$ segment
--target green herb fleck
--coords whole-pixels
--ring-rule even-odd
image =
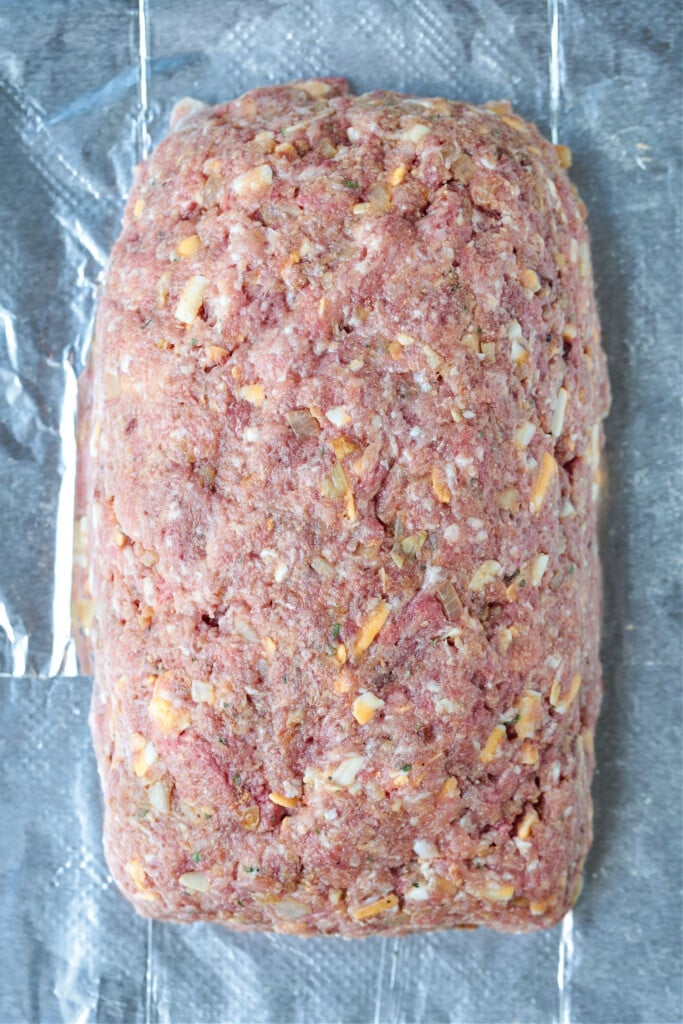
[[[206,811],[203,816],[207,820],[211,819],[214,816],[210,813],[206,813]]]
[[[242,900],[238,900],[237,902],[239,907],[244,907],[244,903]]]
[[[570,575],[574,573],[575,569],[575,565],[572,563],[570,563],[568,570],[568,572]]]
[[[347,188],[355,190],[359,188],[359,184],[357,181],[345,178],[342,178],[342,185]]]
[[[192,853],[191,858],[194,863],[198,863],[201,859],[201,854],[197,852],[193,852],[195,853]]]
[[[525,587],[526,583],[526,581],[523,577],[519,582],[518,585],[520,589]]]
[[[257,873],[258,871],[258,867],[256,866],[247,866],[244,868],[245,872],[245,873],[250,874]]]
[[[521,715],[520,713],[517,713],[514,718],[512,718],[508,724],[514,725],[520,721]]]
[[[238,773],[234,773],[232,777],[233,782],[236,786],[240,786],[241,782],[240,777]]]
[[[220,743],[225,746],[227,746],[227,742],[223,737],[219,738],[219,743]]]
[[[407,773],[411,771],[413,766],[409,763],[402,765],[400,769],[401,771]]]
[[[191,345],[192,347],[196,347],[199,345],[199,341],[197,337],[192,337],[191,340]]]
[[[340,624],[337,622],[333,624],[332,631],[332,635],[334,640],[338,640],[340,633]]]

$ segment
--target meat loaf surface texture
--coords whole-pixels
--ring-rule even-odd
[[[569,151],[554,148],[504,104],[487,108],[380,92],[353,97],[342,80],[326,79],[257,90],[214,108],[183,101],[169,135],[138,170],[100,302],[82,419],[78,534],[82,637],[95,651],[92,725],[104,792],[106,855],[116,882],[142,914],[181,921],[216,920],[237,928],[352,936],[480,925],[520,932],[556,923],[576,898],[590,838],[593,734],[602,687],[598,661],[600,587],[596,532],[599,457],[609,392],[593,295],[585,210],[564,171]]]

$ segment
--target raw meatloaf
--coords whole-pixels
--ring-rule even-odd
[[[236,928],[347,935],[483,925],[516,932],[554,924],[576,900],[590,838],[593,735],[601,688],[598,655],[600,604],[596,522],[601,425],[609,400],[593,294],[585,211],[563,169],[570,158],[502,104],[486,108],[380,92],[353,97],[342,80],[325,79],[257,90],[218,107],[181,103],[171,133],[137,174],[100,303],[81,434],[79,533],[87,533],[87,558],[79,554],[84,637],[95,651],[92,725],[106,803],[105,846],[113,877],[142,914],[182,921],[211,918]]]

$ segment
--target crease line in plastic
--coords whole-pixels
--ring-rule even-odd
[[[560,1024],[571,1024],[571,1005],[569,988],[573,964],[574,944],[573,921],[573,911],[570,910],[563,919],[559,944],[557,979],[559,994],[558,1019]]]
[[[15,317],[10,311],[4,308],[0,308],[0,318],[4,326],[4,330],[7,352],[11,368],[18,374],[18,350],[16,333],[14,323]]]
[[[562,68],[562,52],[560,28],[560,8],[561,0],[548,0],[549,50],[549,106],[551,139],[554,144],[558,143],[559,132]]]
[[[66,357],[63,362],[65,384],[59,428],[62,458],[62,472],[57,503],[52,620],[52,647],[48,671],[49,678],[65,673],[76,675],[75,655],[71,638],[71,589],[76,472],[76,433],[77,389],[75,373]]]
[[[381,941],[379,961],[376,980],[375,1001],[374,1024],[385,1024],[381,1015],[382,1005],[382,993],[383,989],[382,982],[384,970],[384,965],[386,950],[387,939],[383,938]]]
[[[26,675],[26,667],[29,635],[19,629],[15,630],[11,623],[5,603],[0,600],[0,628],[6,635],[11,648],[12,656],[12,666],[10,674],[3,674],[2,678],[14,678]]]
[[[153,988],[152,980],[153,972],[153,920],[149,919],[147,925],[146,950],[145,983],[145,1024],[151,1024],[152,1020]]]
[[[147,0],[138,0],[139,49],[138,47],[139,67],[140,143],[141,159],[147,159],[151,149],[151,139],[148,126],[149,106],[149,70],[148,25],[148,9]]]
[[[548,16],[548,40],[549,48],[548,61],[549,83],[549,117],[551,140],[556,145],[559,140],[564,62],[562,32],[561,7],[566,0],[548,0],[547,6]],[[573,937],[573,913],[571,910],[562,921],[558,950],[557,984],[558,988],[558,1024],[571,1024],[570,980],[572,971],[574,946]]]

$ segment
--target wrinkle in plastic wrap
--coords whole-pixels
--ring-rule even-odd
[[[681,427],[680,413],[681,235],[681,18],[675,2],[592,3],[588,0],[413,0],[257,0],[217,4],[210,0],[52,0],[6,0],[0,8],[0,116],[3,245],[0,250],[0,979],[0,1017],[3,1021],[468,1022],[668,1022],[681,1020],[681,694]],[[357,92],[379,87],[478,101],[503,97],[574,153],[573,176],[589,208],[596,280],[615,403],[607,428],[609,501],[601,538],[605,573],[604,704],[597,740],[596,833],[583,896],[572,915],[551,932],[520,937],[458,932],[361,942],[233,934],[216,926],[152,924],[136,917],[113,886],[101,853],[101,802],[87,727],[90,680],[79,676],[68,631],[74,473],[75,382],[90,343],[96,295],[136,164],[163,135],[172,104],[188,93],[214,103],[261,84],[320,74],[344,74]]]

